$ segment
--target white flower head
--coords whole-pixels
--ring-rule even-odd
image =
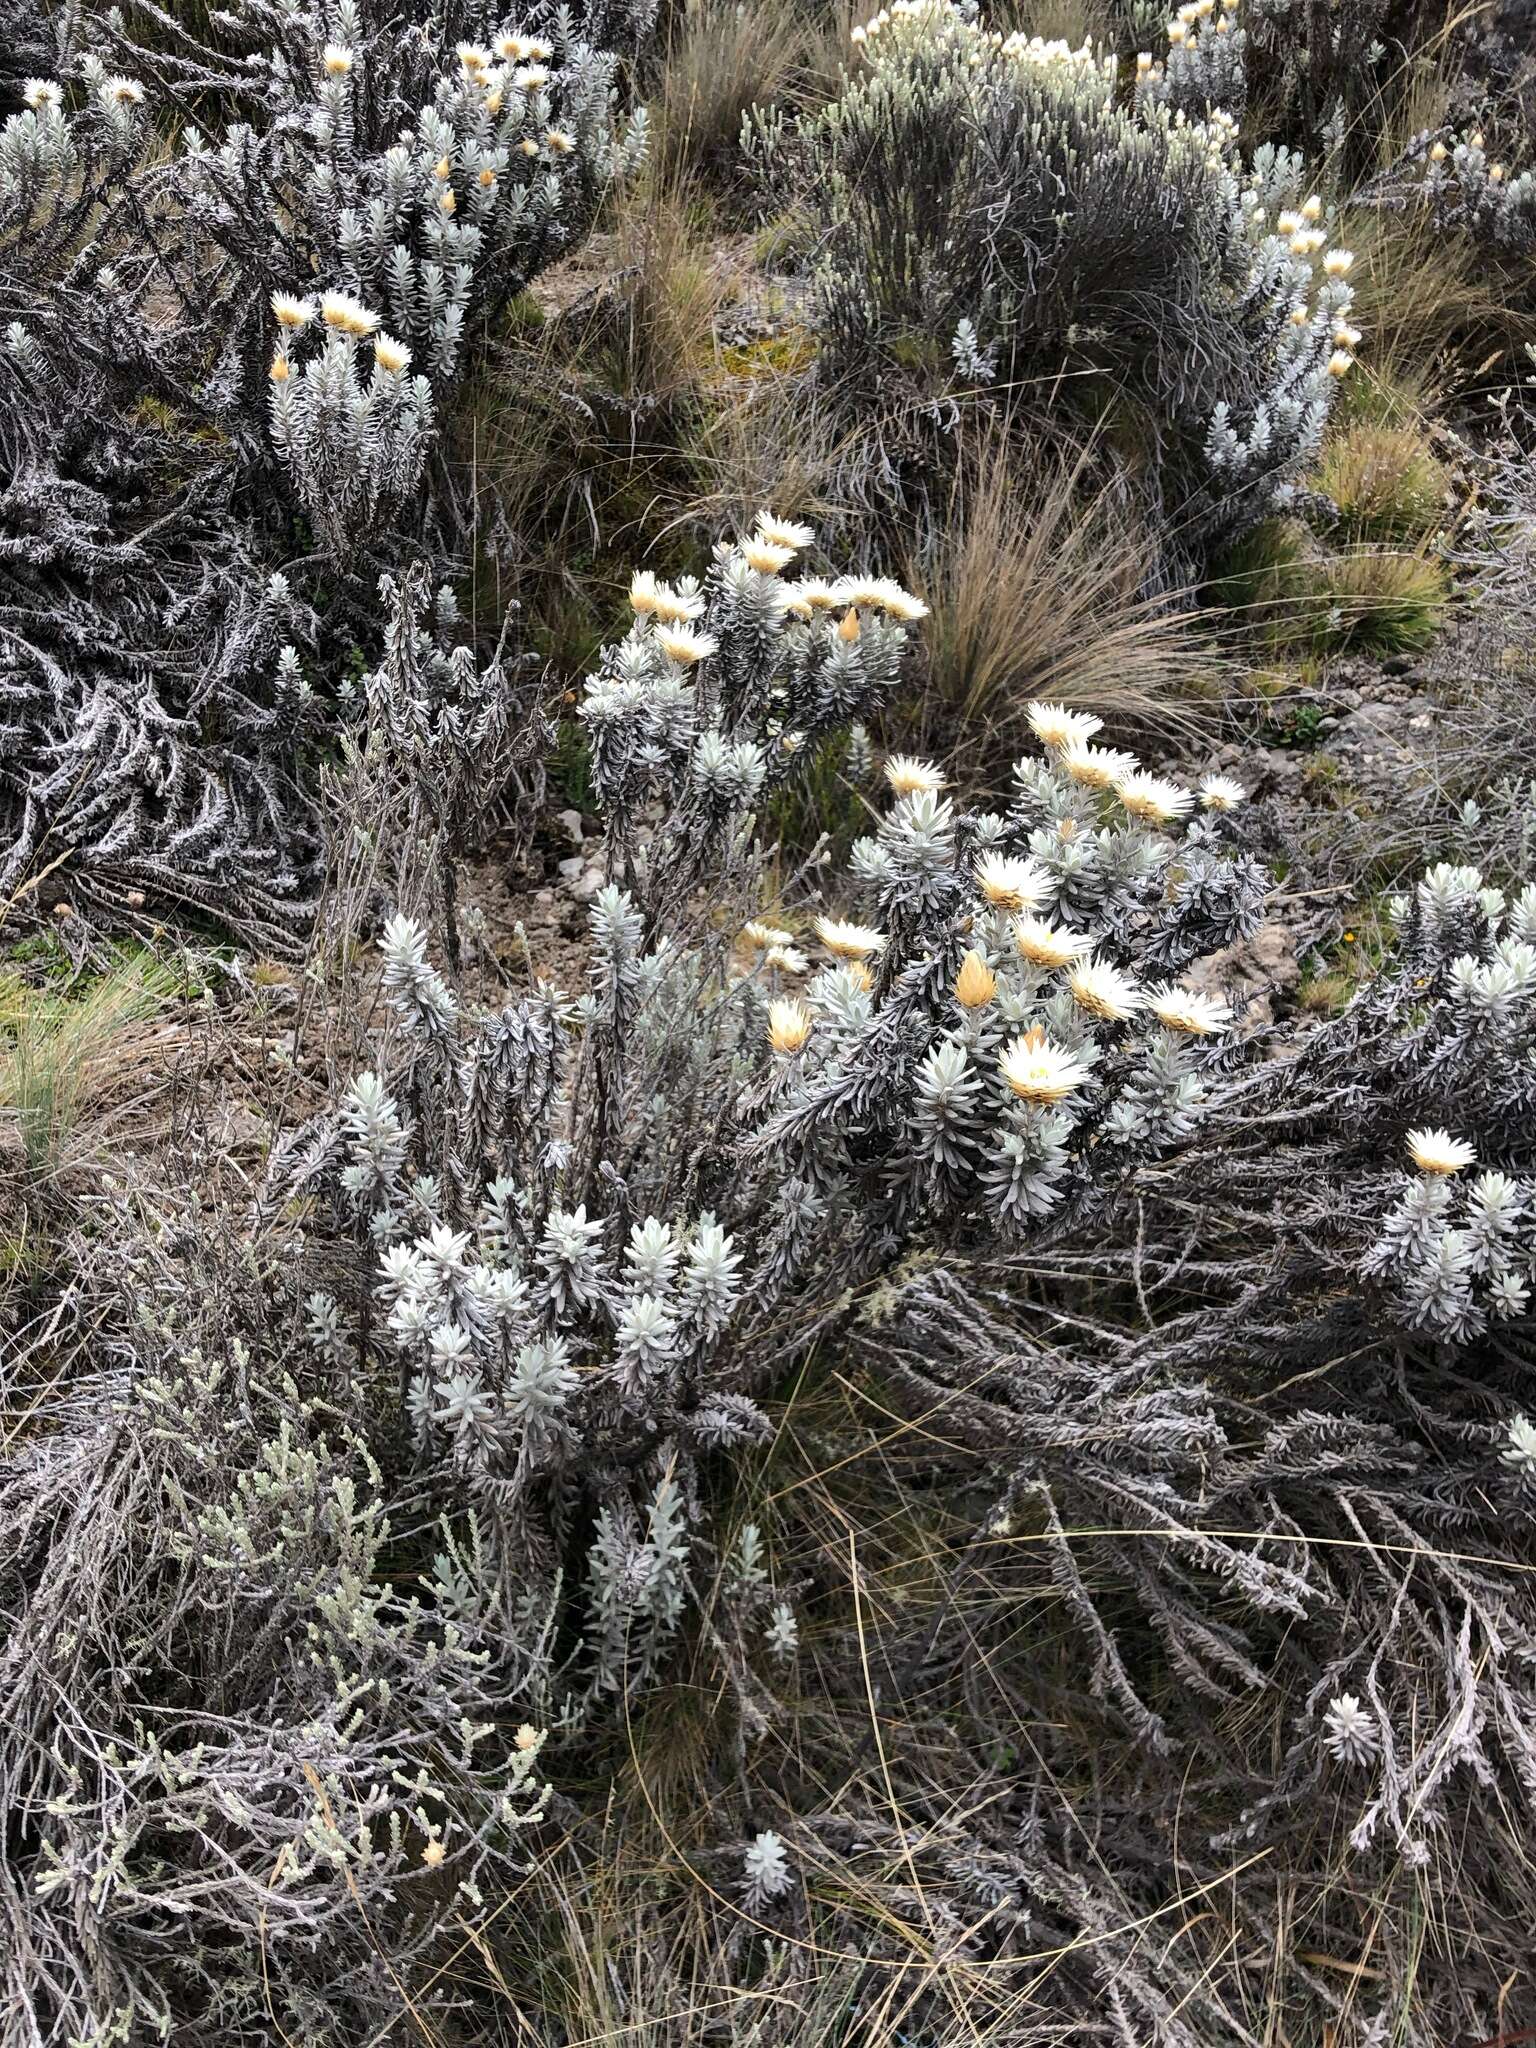
[[[750,536],[738,544],[741,557],[748,567],[763,575],[776,576],[793,560],[796,549],[777,544],[759,536]]]
[[[770,1046],[775,1053],[786,1055],[797,1053],[808,1041],[813,1021],[810,1013],[797,998],[777,998],[768,1005],[768,1033]]]
[[[1194,798],[1165,778],[1141,769],[1134,769],[1114,780],[1113,791],[1124,809],[1148,823],[1160,826],[1176,821],[1186,815],[1193,806]]]
[[[62,89],[56,81],[47,79],[27,78],[23,88],[23,99],[26,106],[34,112],[61,110],[63,100]]]
[[[902,623],[914,623],[928,616],[929,607],[894,579],[886,577],[848,577],[840,580],[834,587],[837,603],[859,609],[880,611]]]
[[[697,631],[687,624],[657,625],[654,634],[656,643],[667,657],[681,666],[691,666],[713,654],[718,650],[718,642],[713,636]]]
[[[1425,1174],[1448,1176],[1459,1172],[1475,1163],[1476,1155],[1474,1148],[1464,1141],[1453,1137],[1446,1129],[1439,1127],[1423,1127],[1408,1131],[1406,1139],[1406,1148],[1414,1164]]]
[[[328,76],[341,77],[350,74],[354,63],[354,52],[350,46],[333,43],[327,43],[322,52],[322,66]]]
[[[819,578],[806,578],[785,585],[786,608],[807,619],[816,612],[837,609],[841,602],[836,585]]]
[[[908,755],[892,755],[884,765],[885,778],[896,796],[905,796],[923,792],[936,793],[945,787],[944,777],[936,765]]]
[[[741,936],[750,947],[758,950],[793,944],[793,934],[786,930],[758,920],[751,920],[743,928]]]
[[[755,532],[759,539],[772,546],[790,550],[792,555],[811,545],[815,538],[814,529],[807,525],[781,519],[765,508],[758,513],[755,522]]]
[[[1008,1088],[1021,1099],[1039,1105],[1058,1103],[1077,1091],[1090,1077],[1091,1069],[1066,1050],[1056,1045],[1038,1025],[1012,1040],[999,1056],[999,1070]]]
[[[379,370],[389,375],[399,375],[408,368],[412,359],[412,352],[397,340],[385,333],[381,332],[374,337],[374,359]]]
[[[1036,700],[1027,705],[1026,714],[1030,727],[1041,744],[1054,752],[1084,746],[1103,728],[1103,721],[1095,715],[1070,709],[1062,705]]]
[[[1232,778],[1218,774],[1210,774],[1203,778],[1197,790],[1202,807],[1217,812],[1229,812],[1246,800],[1246,790]]]
[[[1012,928],[1014,943],[1022,958],[1037,967],[1054,970],[1070,966],[1091,952],[1093,942],[1089,935],[1033,916],[1026,915],[1015,919]]]
[[[1205,1036],[1224,1031],[1232,1021],[1232,1007],[1225,999],[1176,986],[1153,986],[1146,991],[1147,1007],[1166,1028],[1191,1036]]]
[[[1106,1021],[1117,1022],[1126,1021],[1144,1006],[1144,996],[1134,982],[1111,964],[1097,958],[1088,958],[1078,963],[1069,975],[1068,984],[1074,1002],[1085,1011]]]
[[[988,850],[977,861],[974,872],[976,885],[984,900],[994,908],[1015,911],[1031,911],[1040,908],[1050,892],[1050,879],[1046,871],[1032,858],[1011,856]]]
[[[885,944],[884,935],[877,930],[848,921],[818,916],[814,928],[817,937],[825,948],[839,958],[862,961],[878,952]]]
[[[354,338],[364,338],[372,334],[380,325],[380,316],[370,310],[352,295],[337,291],[322,293],[320,304],[321,319],[329,326]]]
[[[705,609],[704,599],[692,589],[677,589],[658,578],[651,570],[639,570],[632,576],[629,592],[629,603],[637,616],[652,616],[662,623],[685,624],[699,617]]]
[[[1070,743],[1059,751],[1058,762],[1064,773],[1073,781],[1083,787],[1096,790],[1108,790],[1121,780],[1136,771],[1138,765],[1134,756],[1124,751],[1094,746],[1086,743]]]
[[[271,295],[270,304],[274,315],[280,325],[289,329],[299,329],[309,324],[314,319],[314,308],[308,299],[275,290]]]

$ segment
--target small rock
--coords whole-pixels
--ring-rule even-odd
[[[574,808],[567,808],[557,813],[557,822],[573,846],[581,847],[584,836],[584,821],[581,812]]]
[[[1237,1014],[1238,1030],[1245,1035],[1274,1021],[1273,995],[1294,989],[1302,979],[1294,932],[1279,920],[1269,920],[1250,937],[1193,965],[1185,977],[1191,987],[1228,994]]]
[[[580,903],[590,902],[605,884],[602,868],[577,856],[559,863],[559,872],[564,889]]]

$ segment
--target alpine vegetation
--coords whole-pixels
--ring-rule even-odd
[[[127,1182],[104,1193],[79,1246],[72,1300],[52,1333],[79,1369],[44,1402],[39,1428],[6,1464],[0,1576],[8,1609],[0,1672],[7,1727],[0,1777],[14,1829],[0,1899],[7,2042],[30,2048],[70,2040],[258,2042],[279,2028],[296,2038],[361,2040],[390,2018],[403,1991],[433,2009],[457,1916],[507,1882],[550,1790],[539,1772],[542,1732],[503,1724],[493,1644],[481,1625],[395,1583],[409,1494],[385,1474],[368,1442],[367,1402],[261,1303],[274,1281],[260,1248],[207,1232],[192,1201]],[[8,1398],[32,1382],[26,1349],[5,1368]]]
[[[1285,1845],[1284,1863],[1244,1886],[1248,1912],[1276,1938],[1291,1913],[1327,1925],[1332,1880],[1312,1845],[1329,1831],[1380,1915],[1384,1994],[1414,1996],[1427,2039],[1480,2023],[1497,1978],[1453,1945],[1426,1958],[1414,1935],[1425,1891],[1497,1893],[1503,1859],[1532,1826],[1533,1609],[1528,1593],[1536,1254],[1531,1101],[1536,994],[1532,887],[1506,898],[1471,869],[1438,866],[1396,905],[1397,945],[1381,976],[1291,1055],[1213,1081],[1197,1139],[1165,1167],[1143,1159],[1092,1231],[1035,1239],[1025,1256],[947,1253],[880,1300],[863,1342],[921,1416],[941,1400],[956,1473],[980,1458],[996,1488],[978,1540],[996,1547],[995,1581],[1021,1600],[1052,1583],[1081,1648],[1021,1683],[1021,1713],[1084,1690],[1139,1749],[1135,1813],[1189,1824],[1192,1773],[1206,1832],[1183,1855],[1182,1884],[1203,1883],[1230,1857]],[[1078,1833],[1076,1766],[1043,1757],[1025,1767],[1042,1850],[1060,1863]],[[1129,1833],[1067,1928],[1157,1909],[1169,1872],[1141,1881]],[[1239,1993],[1206,1950],[1177,1973],[1193,2044]],[[1176,1990],[1165,1971],[1108,1955],[1120,1995],[1150,2015]],[[1084,1315],[1082,1302],[1133,1286],[1150,1320],[1137,1334]],[[1320,1986],[1324,2010],[1349,1997]],[[1000,1846],[983,1828],[975,1853]]]
[[[541,1723],[571,1728],[654,1681],[698,1597],[708,1548],[701,1460],[766,1440],[760,1392],[848,1315],[849,1291],[936,1237],[1017,1238],[1057,1211],[1087,1215],[1139,1157],[1171,1149],[1195,1130],[1212,1055],[1231,1018],[1227,1003],[1178,982],[1190,962],[1252,930],[1265,877],[1233,836],[1229,791],[1189,792],[1094,741],[1095,718],[1035,705],[1047,759],[1020,764],[1017,801],[1000,815],[957,809],[931,764],[891,759],[892,810],[854,851],[840,914],[813,919],[810,956],[754,918],[738,943],[700,924],[696,887],[708,862],[750,902],[763,864],[751,808],[827,725],[871,708],[892,685],[917,599],[885,578],[788,579],[783,572],[810,532],[763,514],[697,587],[636,575],[631,634],[605,652],[583,702],[612,878],[591,903],[588,989],[574,997],[547,985],[491,1017],[469,1015],[428,956],[427,930],[398,915],[383,932],[384,987],[404,1033],[396,1069],[360,1074],[332,1113],[283,1147],[268,1200],[322,1199],[374,1305],[369,1326],[392,1364],[417,1457],[469,1510],[445,1585],[503,1618],[507,1681]],[[793,1613],[768,1590],[747,1599],[728,1574],[709,1626],[748,1721],[795,1631]],[[349,1371],[370,1369],[326,1306],[317,1326]],[[660,790],[662,821],[640,840],[641,805]],[[565,1532],[590,1530],[577,1556]]]
[[[1519,258],[1536,246],[1536,172],[1526,165],[1515,169],[1494,158],[1481,129],[1460,133],[1444,129],[1422,131],[1369,189],[1374,203],[1401,211],[1424,209],[1438,228],[1461,230],[1489,251]]]
[[[457,40],[466,25],[444,20],[403,35],[392,13],[346,0],[326,15],[249,0],[197,30],[148,7],[124,17],[72,14],[60,32],[57,76],[28,81],[24,107],[0,127],[0,580],[5,656],[0,672],[0,894],[42,859],[76,906],[117,921],[170,900],[195,903],[277,952],[294,950],[312,914],[322,858],[310,752],[336,684],[300,693],[294,655],[328,679],[370,631],[369,599],[379,574],[423,557],[443,572],[475,544],[464,485],[441,457],[442,406],[490,321],[589,228],[602,192],[643,142],[643,122],[618,140],[612,57],[577,39],[563,16],[542,36],[503,23],[487,45]]]
[[[1180,73],[1143,71],[1131,105],[1121,95],[1112,53],[991,31],[946,0],[901,0],[855,34],[862,63],[838,100],[793,124],[778,113],[759,114],[742,137],[767,194],[791,194],[817,221],[813,316],[820,341],[817,377],[880,423],[859,458],[877,463],[865,486],[884,494],[921,485],[969,403],[999,407],[1019,431],[1042,431],[1048,411],[1073,409],[1082,393],[1095,411],[1126,409],[1148,451],[1135,479],[1173,566],[1197,560],[1283,504],[1318,446],[1339,381],[1351,365],[1349,251],[1332,249],[1314,211],[1290,224],[1283,209],[1300,198],[1301,162],[1274,150],[1246,166],[1228,109],[1170,105]],[[1147,348],[1149,324],[1165,339]]]
[[[1384,128],[1398,82],[1382,73],[1390,45],[1383,37],[1393,10],[1389,0],[1341,0],[1322,17],[1297,0],[1246,0],[1242,7],[1223,0],[1187,0],[1165,24],[1166,52],[1159,58],[1144,50],[1137,56],[1138,82],[1193,119],[1218,108],[1241,120],[1252,98],[1265,104],[1269,135],[1320,157],[1348,148],[1358,150]],[[1397,47],[1413,43],[1414,9],[1406,11],[1410,33]]]
[[[1449,2048],[1536,2038],[1536,573],[1525,0],[1491,0],[1475,25],[1402,0],[1113,0],[1070,45],[1048,0],[896,0],[866,23],[776,0],[15,1],[0,72],[0,2048],[641,2048]]]

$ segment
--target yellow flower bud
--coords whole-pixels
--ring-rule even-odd
[[[777,1054],[792,1055],[802,1048],[810,1035],[812,1020],[804,1005],[794,998],[779,998],[768,1005],[768,1032],[770,1047]]]
[[[954,996],[961,1006],[969,1010],[985,1007],[994,999],[997,987],[996,978],[978,951],[971,949],[966,954],[954,986]]]

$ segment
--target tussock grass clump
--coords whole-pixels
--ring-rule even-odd
[[[790,0],[771,8],[739,4],[739,0],[692,0],[674,16],[656,54],[657,88],[648,105],[654,127],[654,165],[662,176],[694,175],[728,201],[744,202],[746,194],[739,144],[743,120],[754,107],[804,105],[826,96],[835,80],[842,46],[837,0]]]
[[[1335,548],[1319,542],[1300,521],[1276,521],[1259,528],[1230,555],[1210,589],[1238,625],[1256,632],[1273,651],[1322,654],[1354,648],[1382,654],[1422,652],[1431,642],[1453,597],[1450,569],[1432,540],[1401,547],[1363,543]]]
[[[1422,431],[1359,422],[1330,437],[1315,476],[1316,487],[1337,506],[1342,531],[1350,540],[1407,543],[1423,540],[1442,527],[1448,516],[1449,473],[1428,446]]]
[[[0,971],[0,1119],[15,1120],[31,1173],[41,1176],[57,1163],[81,1115],[95,1096],[120,1091],[127,1068],[145,1058],[149,1047],[134,1042],[133,1027],[149,1020],[171,1000],[183,983],[175,968],[137,952],[98,975],[87,976],[79,992],[34,987],[16,970]]]
[[[1194,731],[1201,700],[1216,693],[1218,666],[1189,609],[1145,594],[1156,553],[1120,492],[1096,481],[1090,457],[1031,464],[994,438],[957,479],[944,512],[907,569],[908,582],[924,593],[934,615],[922,642],[922,688],[905,712],[923,746],[1004,766],[1016,756],[1025,731],[1025,705],[1037,697],[1096,712],[1131,730]]]

